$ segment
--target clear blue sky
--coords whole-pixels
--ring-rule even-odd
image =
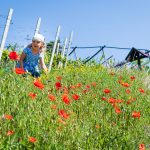
[[[20,45],[28,44],[26,38],[28,34],[31,39],[33,35],[38,17],[42,17],[40,32],[46,37],[46,41],[48,42],[55,39],[56,30],[59,24],[61,27],[60,40],[61,38],[62,43],[65,37],[69,37],[70,32],[74,31],[72,46],[92,46],[101,45],[123,47],[132,47],[150,49],[150,0],[96,0],[0,0],[0,38],[1,38],[3,31],[6,19],[1,16],[2,15],[7,16],[10,7],[14,9],[12,20],[13,23],[10,27],[6,44],[11,43],[17,43]],[[116,59],[120,60],[124,58],[128,52],[127,50],[104,49],[107,57],[114,55]],[[81,49],[83,50],[78,50],[77,55],[81,57],[86,57],[91,55],[95,53],[97,49],[94,50],[90,49]]]

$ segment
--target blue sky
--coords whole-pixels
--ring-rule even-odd
[[[41,22],[40,32],[46,37],[46,41],[48,42],[55,39],[56,30],[59,24],[61,26],[60,39],[63,43],[65,37],[69,37],[70,32],[73,31],[74,33],[72,44],[72,46],[94,46],[101,45],[123,47],[132,47],[150,49],[150,0],[123,0],[125,1],[117,0],[78,0],[19,0],[0,0],[0,37],[1,39],[7,15],[10,7],[14,9],[12,20],[13,23],[10,27],[6,43],[6,45],[9,43],[17,43],[20,45],[24,45],[30,42],[26,40],[27,35],[32,38],[35,28],[38,17],[41,17],[42,21]],[[112,55],[118,60],[124,59],[126,55],[129,51],[127,50],[105,49],[106,58]],[[91,55],[95,53],[98,49],[78,49],[76,54],[80,57],[84,58]]]

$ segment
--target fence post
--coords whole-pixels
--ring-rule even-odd
[[[66,56],[65,68],[66,68],[68,59],[68,55],[70,50],[70,47],[72,43],[73,31],[72,31],[70,35],[68,46]]]
[[[59,25],[58,27],[55,39],[54,46],[53,47],[51,59],[49,64],[48,71],[49,73],[51,70],[54,56],[57,43],[60,31],[60,27],[61,28]]]
[[[38,33],[39,33],[40,26],[41,22],[41,18],[39,17],[37,22],[35,31],[34,35]]]
[[[5,44],[5,43],[7,36],[10,24],[13,12],[13,10],[14,9],[10,8],[9,13],[7,19],[7,20],[4,31],[1,42],[0,49],[0,59],[1,61],[2,54]]]
[[[65,38],[64,44],[61,55],[61,59],[65,58],[64,57],[66,47],[67,43],[67,38]],[[62,68],[63,65],[62,61],[60,61],[58,67],[61,68]]]

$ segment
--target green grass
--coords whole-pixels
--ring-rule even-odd
[[[7,70],[1,71],[0,80],[0,145],[0,149],[36,149],[40,150],[55,149],[62,150],[66,149],[73,150],[79,149],[88,150],[98,149],[103,150],[107,149],[111,150],[138,150],[139,144],[144,143],[147,149],[149,145],[150,127],[150,122],[149,118],[150,114],[150,107],[149,103],[150,99],[150,90],[145,80],[149,76],[143,72],[126,69],[118,70],[109,70],[99,66],[94,66],[90,67],[89,66],[77,68],[71,67],[61,70],[53,70],[50,74],[41,76],[41,80],[45,87],[41,90],[34,86],[33,82],[34,80],[32,76],[23,77]],[[62,100],[62,96],[64,93],[63,89],[57,90],[55,88],[55,82],[61,82],[62,86],[69,88],[69,92],[68,96],[71,101],[69,105],[66,105]],[[111,97],[116,99],[123,100],[123,102],[117,104],[121,111],[120,115],[116,113],[113,106],[107,101]],[[70,117],[67,119],[62,118],[58,113],[59,109],[64,109]],[[140,118],[133,118],[132,115],[133,111],[139,111],[141,114]],[[131,84],[131,86],[127,88],[118,83],[118,80],[122,80],[122,82]],[[52,94],[56,97],[56,101],[50,101],[47,93]],[[31,92],[38,94],[34,100],[27,95]],[[12,116],[13,120],[8,120],[3,117],[4,114],[8,114]],[[73,93],[80,96],[79,100],[75,101],[72,97]],[[29,142],[29,137],[34,137],[37,141],[34,143]],[[107,88],[110,89],[112,93],[106,94],[102,91]],[[70,86],[76,86],[79,82],[83,86],[76,88],[70,88]],[[134,98],[137,99],[130,104],[127,104],[127,101]],[[8,136],[7,133],[10,130],[14,130],[13,134]],[[61,76],[63,80],[59,81],[55,77]],[[135,80],[131,82],[130,76],[135,76]],[[139,92],[139,88],[144,89],[145,93]],[[127,94],[125,89],[129,89],[131,93]],[[56,109],[51,108],[53,105],[57,105]],[[107,100],[101,100],[104,96]],[[113,75],[109,74],[112,72],[116,73]],[[90,88],[85,88],[88,84]],[[96,86],[91,85],[94,82]],[[121,75],[123,79],[119,79]],[[86,93],[82,92],[86,89]]]

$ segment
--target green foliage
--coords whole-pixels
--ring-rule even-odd
[[[48,64],[49,64],[51,57],[54,44],[54,41],[49,41],[51,42],[47,43],[47,45],[45,53],[45,63]],[[53,67],[57,67],[60,61],[61,62],[62,62],[64,66],[65,60],[66,62],[66,57],[62,58],[61,56],[61,52],[59,51],[57,56],[56,53],[54,54],[53,65],[52,63]],[[63,48],[62,47],[60,44],[59,49],[59,50]],[[58,43],[60,43],[60,40],[58,40]]]
[[[9,61],[9,51],[7,50],[3,50],[1,61],[5,62],[5,63]]]
[[[150,89],[144,84],[150,81],[146,80],[148,77],[146,73],[142,71],[128,69],[124,68],[121,70],[110,70],[105,68],[100,65],[86,66],[81,65],[76,67],[73,64],[62,70],[55,69],[54,68],[50,74],[41,76],[41,81],[44,85],[44,89],[41,90],[34,86],[33,82],[34,80],[31,76],[23,77],[21,75],[17,75],[11,70],[0,75],[0,84],[1,86],[0,91],[1,95],[0,100],[0,149],[54,149],[59,150],[68,149],[89,149],[87,150],[96,149],[110,149],[115,150],[138,149],[140,143],[144,143],[147,149],[149,142],[149,131],[150,127],[149,114],[149,109]],[[55,85],[58,76],[62,77],[61,83],[63,87],[67,87],[69,93],[68,95],[71,102],[68,106],[63,102],[62,97],[64,93],[63,88],[59,90],[56,90]],[[120,115],[115,112],[112,104],[108,103],[109,98],[112,97],[124,101],[117,104],[121,111]],[[63,118],[57,113],[61,109],[66,110],[69,115],[68,119]],[[138,118],[133,118],[132,115],[133,111],[140,111],[142,117]],[[124,82],[129,83],[130,87],[126,88],[117,82],[121,79]],[[52,94],[56,97],[56,101],[52,101],[48,98],[48,94]],[[4,114],[8,114],[12,116],[13,120],[8,120],[4,118]],[[32,143],[28,140],[32,135],[38,142]],[[79,100],[74,100],[72,97],[73,94],[77,94],[80,96]],[[32,99],[29,95],[30,91],[36,94],[36,98]],[[111,89],[111,93],[106,94],[102,91],[107,88]],[[137,99],[128,105],[127,101],[133,98]],[[15,132],[11,135],[7,135],[8,130],[12,130]],[[140,93],[139,88],[144,89],[145,93]],[[135,76],[135,80],[131,81],[130,76]],[[131,93],[127,94],[125,89],[129,89]],[[56,109],[52,109],[52,105],[56,105]],[[104,96],[107,100],[100,100]],[[82,87],[76,87],[80,83]],[[61,117],[63,121],[59,121]],[[82,91],[87,90],[87,93]],[[86,88],[88,84],[90,87]],[[76,88],[70,88],[74,86]]]
[[[13,45],[9,44],[7,48],[7,49],[11,51],[15,51],[18,45],[17,44],[17,43]]]
[[[2,55],[1,62],[4,63],[8,63],[9,61],[9,53],[12,51],[16,51],[18,45],[16,44],[12,45],[10,43],[7,47],[7,49],[3,50]],[[18,52],[19,52],[19,51],[18,50]]]

